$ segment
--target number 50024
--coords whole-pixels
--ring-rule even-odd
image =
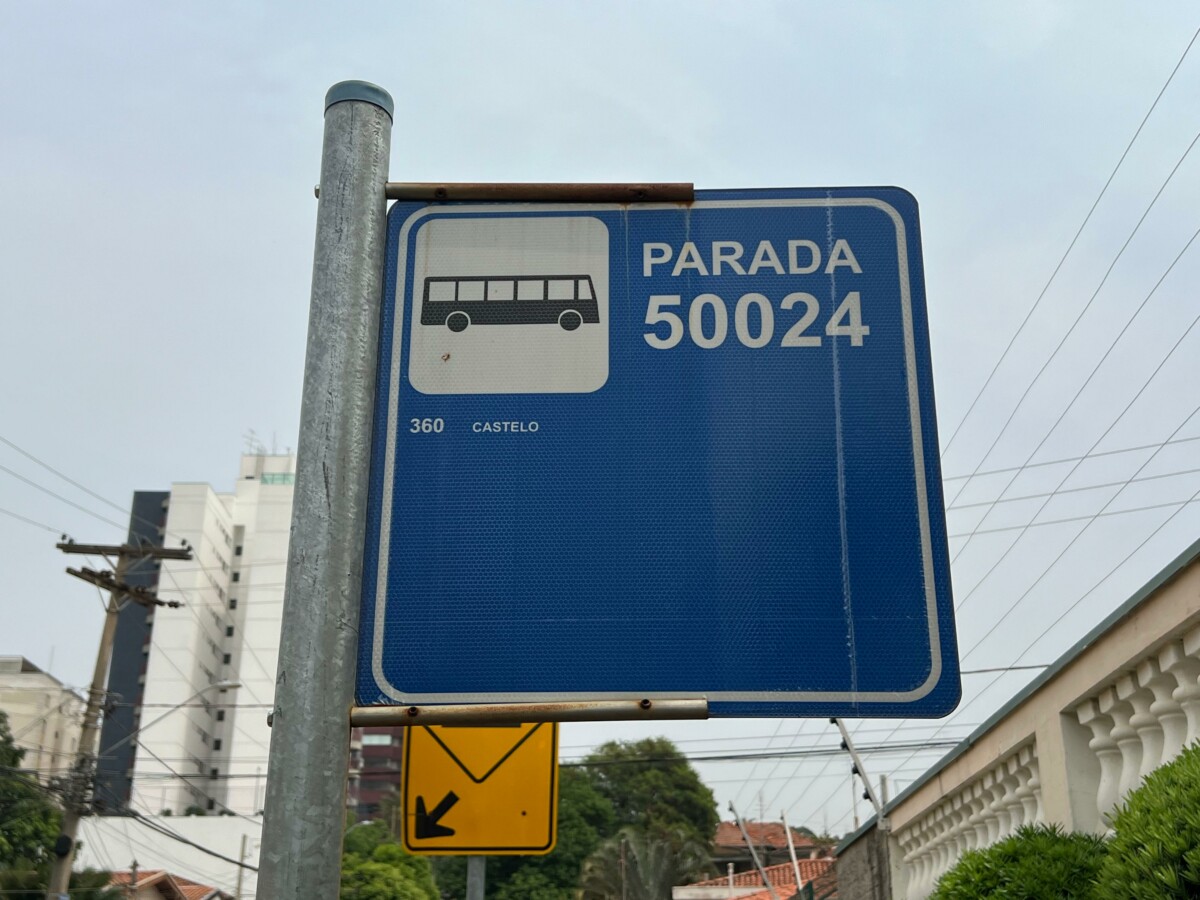
[[[724,300],[716,294],[704,293],[695,297],[688,307],[686,333],[695,345],[704,349],[713,349],[722,345],[728,336],[729,310]],[[761,348],[771,343],[775,334],[775,310],[770,300],[762,293],[747,293],[740,297],[734,307],[734,331],[740,343],[749,348]],[[670,349],[680,344],[685,333],[681,295],[651,295],[644,323],[651,326],[666,326],[666,332],[657,327],[643,335],[647,343],[655,349]],[[799,316],[782,335],[779,345],[783,347],[816,347],[821,345],[821,335],[806,333],[820,315],[820,303],[814,295],[801,291],[787,294],[778,306],[783,312],[799,311]],[[860,347],[871,329],[862,322],[860,292],[847,293],[825,325],[824,334],[830,337],[849,337],[851,346]],[[757,312],[756,322],[752,321],[751,307]],[[712,310],[706,318],[705,310]]]

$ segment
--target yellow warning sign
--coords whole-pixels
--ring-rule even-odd
[[[557,723],[535,723],[505,726],[414,726],[406,729],[403,762],[402,801],[404,810],[403,841],[408,852],[423,854],[539,855],[549,853],[555,845],[557,809]]]

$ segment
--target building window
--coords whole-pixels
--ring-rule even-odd
[[[225,720],[225,710],[221,709],[222,710],[217,710],[216,715],[216,719],[219,723]]]
[[[209,798],[206,806],[207,810],[211,811],[215,810],[215,800]]]
[[[231,653],[224,653],[222,659],[223,657],[223,664],[227,665],[231,663]]]
[[[243,552],[243,545],[235,545],[234,555],[240,557]]]
[[[210,780],[217,780],[219,776],[219,769],[213,767],[210,771],[209,776]]]
[[[237,598],[232,598],[232,596],[229,600],[229,609],[233,610],[237,608]]]
[[[232,582],[240,582],[240,572],[234,572],[232,575]]]
[[[390,746],[393,742],[393,737],[389,734],[364,734],[362,740],[363,746]]]
[[[222,744],[222,739],[214,739],[213,744],[213,750],[217,751],[221,750]]]
[[[234,634],[234,626],[227,626],[225,633],[227,637],[232,637]]]

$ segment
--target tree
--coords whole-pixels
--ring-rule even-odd
[[[560,771],[557,839],[554,849],[546,856],[492,856],[487,860],[486,895],[493,900],[574,900],[583,863],[603,841],[617,832],[616,817],[608,800],[600,794],[589,778],[577,768],[562,767]],[[465,898],[466,864],[464,857],[442,857],[435,860],[437,883],[448,898]]]
[[[1008,898],[1026,898],[1030,900],[1090,900],[1103,895],[1096,893],[1095,881],[1105,854],[1105,840],[1092,834],[1067,834],[1057,825],[1025,826],[1004,840],[983,849],[968,851],[938,882],[928,900],[982,900]]]
[[[1114,834],[1099,875],[1100,894],[1106,898],[1128,898],[1134,900],[1200,897],[1200,744],[1193,744],[1173,760],[1152,772],[1140,787],[1131,792],[1112,818]]]
[[[581,900],[670,900],[674,886],[699,880],[712,873],[707,842],[696,841],[687,830],[679,829],[667,834],[648,833],[632,827],[626,827],[614,838],[605,843],[585,863],[581,879]]]
[[[343,841],[343,855],[352,854],[365,857],[369,857],[378,846],[394,838],[384,821],[374,820],[350,825],[345,831]]]
[[[20,770],[25,751],[16,746],[9,729],[7,713],[0,711],[0,870],[17,867],[35,867],[49,862],[54,842],[59,832],[59,817],[46,792],[31,775]]]
[[[60,814],[47,790],[30,774],[21,770],[25,750],[16,746],[4,711],[0,711],[0,893],[8,900],[43,900],[49,883],[49,868],[60,827]],[[108,886],[109,873],[92,870],[72,874],[70,887],[72,897],[84,900],[114,900],[121,894]]]
[[[0,894],[7,900],[44,900],[48,887],[48,868],[19,868],[0,870]],[[123,900],[125,893],[124,889],[110,886],[110,872],[89,869],[71,873],[69,893],[72,900]]]
[[[543,857],[491,857],[487,862],[486,892],[489,900],[576,900],[583,865],[606,840],[610,840],[625,826],[679,843],[675,831],[682,831],[685,838],[707,848],[718,823],[714,797],[670,740],[660,738],[631,743],[606,743],[580,764],[560,768],[558,831],[555,849]],[[435,860],[436,880],[445,897],[460,900],[465,897],[466,865],[464,857],[446,857]]]
[[[708,844],[714,836],[719,819],[712,791],[704,785],[695,771],[671,741],[665,738],[652,738],[632,743],[608,742],[584,759],[582,768],[599,792],[609,800],[621,826],[633,826],[652,833],[665,834],[681,828],[697,841]]]
[[[422,857],[410,856],[400,847],[383,822],[373,822],[350,826],[344,837],[341,882],[341,897],[345,900],[439,900],[429,861]]]

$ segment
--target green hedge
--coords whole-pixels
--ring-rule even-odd
[[[940,878],[929,900],[1072,900],[1098,900],[1102,895],[1095,892],[1095,880],[1105,856],[1104,840],[1094,835],[1064,833],[1057,825],[1045,826],[1021,826],[1015,834],[986,848],[966,852],[955,866]]]
[[[1114,833],[1099,879],[1101,895],[1107,900],[1165,900],[1200,897],[1200,744],[1193,744],[1172,761],[1153,771],[1141,786],[1130,794],[1112,818]]]

